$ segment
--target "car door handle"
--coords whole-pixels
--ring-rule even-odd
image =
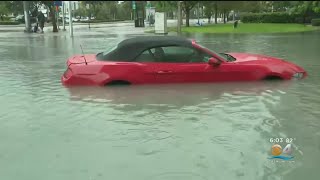
[[[158,74],[162,74],[171,73],[174,71],[165,70],[163,71],[157,71]]]

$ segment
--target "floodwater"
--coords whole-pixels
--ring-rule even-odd
[[[59,36],[48,32],[41,34],[25,34],[18,32],[0,33],[0,103],[0,178],[7,180],[33,180],[37,179],[56,180],[130,180],[210,180],[214,179],[259,180],[286,180],[319,179],[320,155],[320,58],[320,32],[282,34],[228,35],[199,35],[185,34],[189,37],[197,39],[200,43],[218,52],[230,51],[259,53],[287,59],[305,68],[309,74],[309,78],[299,81],[241,83],[170,85],[136,86],[112,88],[80,87],[67,89],[60,84],[60,76],[66,69],[65,62],[68,57],[76,53],[81,53],[79,45],[82,44],[85,53],[97,53],[112,47],[125,38],[135,36],[142,32],[131,27],[118,27],[109,28],[76,29],[74,39],[69,38],[67,32],[60,32]],[[271,145],[270,138],[292,139],[294,160],[289,162],[276,162],[269,160]],[[280,143],[283,148],[286,142]]]

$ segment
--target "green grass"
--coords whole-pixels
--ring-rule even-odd
[[[216,24],[198,27],[199,26],[186,27],[182,27],[182,32],[195,33],[279,33],[296,32],[300,32],[317,30],[318,28],[310,26],[306,26],[299,24],[293,24],[285,23],[281,24],[275,23],[240,23],[236,29],[233,28],[233,24]],[[176,31],[176,27],[172,28],[169,28],[169,31]]]

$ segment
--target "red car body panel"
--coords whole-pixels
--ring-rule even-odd
[[[67,86],[72,85],[80,85],[84,86],[89,85],[103,86],[114,81],[125,81],[131,84],[150,84],[173,83],[204,83],[215,82],[238,81],[254,81],[261,80],[269,76],[276,76],[282,79],[287,80],[291,79],[295,73],[303,73],[303,78],[307,76],[306,70],[294,64],[278,58],[255,54],[243,53],[227,53],[236,58],[237,61],[229,62],[207,49],[200,46],[194,41],[192,41],[192,46],[211,55],[222,63],[218,66],[213,66],[205,62],[197,63],[179,63],[145,62],[126,62],[126,60],[120,61],[98,61],[95,54],[88,54],[84,56],[82,55],[76,55],[69,58],[67,62],[67,71],[62,75],[61,80],[63,84]]]

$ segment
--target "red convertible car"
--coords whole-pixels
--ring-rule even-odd
[[[244,53],[217,53],[198,44],[193,40],[175,36],[143,36],[121,41],[111,52],[102,52],[97,54],[75,55],[67,60],[67,69],[64,73],[61,78],[62,83],[67,86],[72,85],[96,85],[100,86],[111,85],[148,84],[171,83],[204,83],[234,81],[250,81],[278,79],[284,80],[297,79],[301,79],[307,76],[306,70],[290,62],[277,58],[263,55]]]

